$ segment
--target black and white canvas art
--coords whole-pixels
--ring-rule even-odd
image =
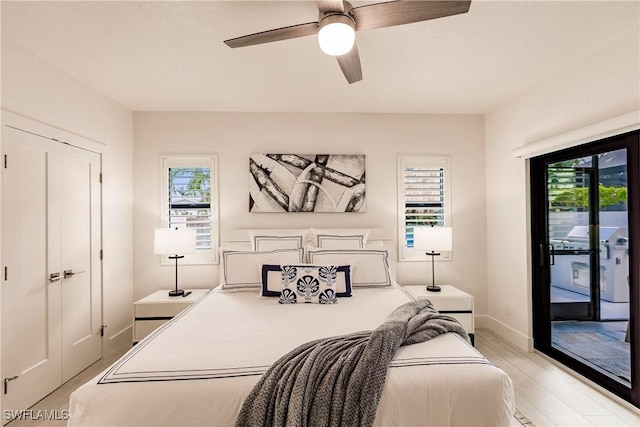
[[[250,158],[249,177],[249,212],[365,212],[365,155],[325,154],[252,154]]]

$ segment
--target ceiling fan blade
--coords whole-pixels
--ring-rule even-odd
[[[244,47],[254,45],[279,41],[284,40],[312,35],[317,34],[319,30],[318,26],[318,22],[310,22],[308,23],[301,24],[275,29],[261,32],[230,39],[224,41],[225,44],[232,48]]]
[[[351,8],[356,24],[356,30],[364,30],[380,28],[435,19],[468,12],[472,0],[459,0],[407,1],[398,0],[382,3],[377,3]]]
[[[358,50],[355,41],[352,48],[347,54],[336,57],[340,67],[344,75],[349,83],[351,84],[356,82],[362,80],[362,72],[360,60]]]
[[[344,5],[342,0],[316,0],[316,4],[320,12],[324,13],[325,12],[337,12],[344,13]]]

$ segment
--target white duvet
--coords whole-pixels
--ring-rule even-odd
[[[354,288],[352,298],[340,298],[336,305],[306,304],[279,305],[276,298],[259,297],[256,292],[227,292],[215,290],[178,317],[164,325],[138,344],[107,370],[75,391],[70,398],[71,426],[232,426],[245,397],[264,371],[278,358],[298,345],[317,338],[374,329],[397,307],[411,299],[399,286],[380,288]],[[514,408],[512,384],[507,375],[489,362],[458,335],[449,333],[423,343],[400,348],[390,367],[384,391],[379,404],[375,426],[509,426]]]

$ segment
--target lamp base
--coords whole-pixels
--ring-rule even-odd
[[[442,289],[438,286],[434,285],[429,285],[431,286],[427,286],[426,289],[429,292],[440,292],[441,290]]]
[[[170,297],[183,296],[185,292],[186,291],[179,289],[181,290],[170,290],[168,294]]]

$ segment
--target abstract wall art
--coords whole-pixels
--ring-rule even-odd
[[[364,212],[366,207],[365,202],[365,155],[325,154],[252,154],[250,158],[249,173],[249,212]]]

